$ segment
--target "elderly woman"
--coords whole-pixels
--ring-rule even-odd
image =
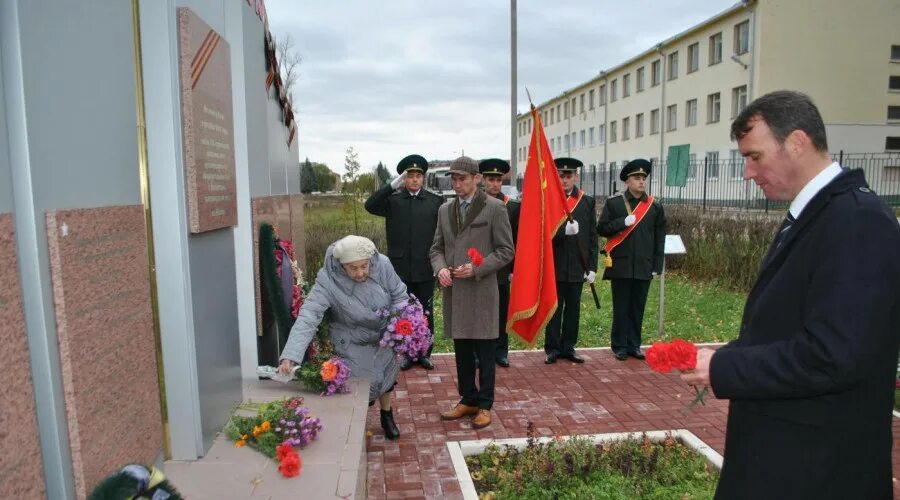
[[[378,398],[381,408],[381,424],[388,439],[397,439],[400,433],[393,419],[390,394],[395,383],[399,365],[391,348],[378,345],[388,321],[377,314],[377,310],[406,304],[408,298],[405,286],[395,272],[388,258],[378,253],[373,242],[365,237],[349,235],[334,243],[327,249],[323,267],[319,270],[315,284],[302,306],[281,356],[280,372],[288,373],[301,361],[326,311],[331,310],[329,330],[335,353],[345,361],[352,375],[367,378],[371,381],[369,396],[370,406]]]

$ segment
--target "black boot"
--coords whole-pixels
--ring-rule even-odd
[[[392,410],[380,410],[381,424],[386,438],[392,440],[398,439],[400,435],[400,431],[394,421]]]

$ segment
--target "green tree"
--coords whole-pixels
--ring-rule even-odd
[[[379,184],[385,184],[389,182],[391,177],[390,173],[380,160],[375,170],[375,175]]]
[[[360,169],[360,165],[358,161],[358,154],[351,145],[345,152],[345,172],[343,176],[344,209],[345,213],[352,214],[354,222],[354,230],[357,235],[359,231],[359,217],[358,213],[359,209],[359,192],[357,183],[355,181]]]
[[[307,157],[305,162],[301,167],[300,179],[301,187],[301,193],[308,194],[319,190],[317,175],[308,158]]]

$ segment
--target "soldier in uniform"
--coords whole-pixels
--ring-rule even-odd
[[[629,356],[643,360],[645,356],[641,349],[641,329],[649,286],[653,277],[662,272],[666,223],[663,206],[646,193],[646,178],[651,174],[651,163],[643,159],[635,159],[624,166],[619,177],[627,185],[625,191],[608,198],[597,225],[597,233],[607,238],[604,279],[610,280],[613,303],[613,318],[611,332],[611,346],[617,360],[625,360]]]
[[[414,154],[402,159],[397,166],[399,177],[370,196],[365,203],[366,210],[373,215],[385,217],[388,250],[387,254],[396,272],[407,287],[408,293],[418,298],[429,318],[429,329],[433,337],[432,303],[435,281],[429,254],[431,245],[437,225],[438,209],[444,201],[441,197],[422,188],[429,163],[422,156]],[[430,371],[434,366],[430,358],[433,349],[429,348],[427,355],[418,360],[422,367]],[[412,365],[411,359],[403,359],[401,370],[408,370]]]
[[[481,161],[478,166],[481,173],[486,194],[499,200],[505,205],[509,219],[514,242],[517,236],[519,216],[520,203],[511,199],[501,192],[502,178],[511,169],[506,161],[494,158]],[[497,272],[497,277],[499,297],[499,334],[495,359],[497,365],[506,368],[510,366],[508,358],[508,335],[506,331],[506,321],[508,316],[510,285],[510,277],[512,276],[513,262],[509,264]]]
[[[598,239],[594,228],[596,223],[595,200],[577,188],[578,170],[584,164],[579,160],[572,158],[557,158],[555,162],[566,197],[566,201],[573,220],[560,227],[552,241],[558,300],[558,307],[547,326],[545,336],[545,363],[552,364],[559,358],[567,359],[575,363],[583,363],[584,359],[574,353],[578,335],[580,312],[580,304],[584,281],[593,283],[596,276],[598,249]],[[587,261],[587,270],[582,261],[579,239]]]

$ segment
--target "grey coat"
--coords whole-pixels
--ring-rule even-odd
[[[435,274],[445,267],[456,267],[470,262],[467,250],[471,247],[476,247],[484,258],[483,264],[474,270],[475,277],[466,279],[454,279],[451,287],[443,288],[443,317],[445,334],[454,339],[498,339],[499,309],[499,299],[496,273],[514,258],[514,246],[511,228],[506,208],[500,201],[478,190],[464,220],[458,221],[458,198],[443,204],[439,210],[438,224],[431,250],[431,261]]]
[[[393,269],[388,258],[376,252],[370,260],[370,272],[368,281],[360,283],[354,281],[347,275],[339,261],[332,257],[334,243],[326,250],[325,263],[319,271],[314,285],[304,302],[293,326],[281,357],[299,363],[303,358],[305,352],[326,312],[330,310],[329,332],[336,354],[346,362],[353,376],[367,378],[371,381],[369,398],[370,402],[393,388],[399,369],[399,364],[392,349],[378,346],[388,321],[375,313],[377,309],[404,305],[408,299],[405,286]]]

